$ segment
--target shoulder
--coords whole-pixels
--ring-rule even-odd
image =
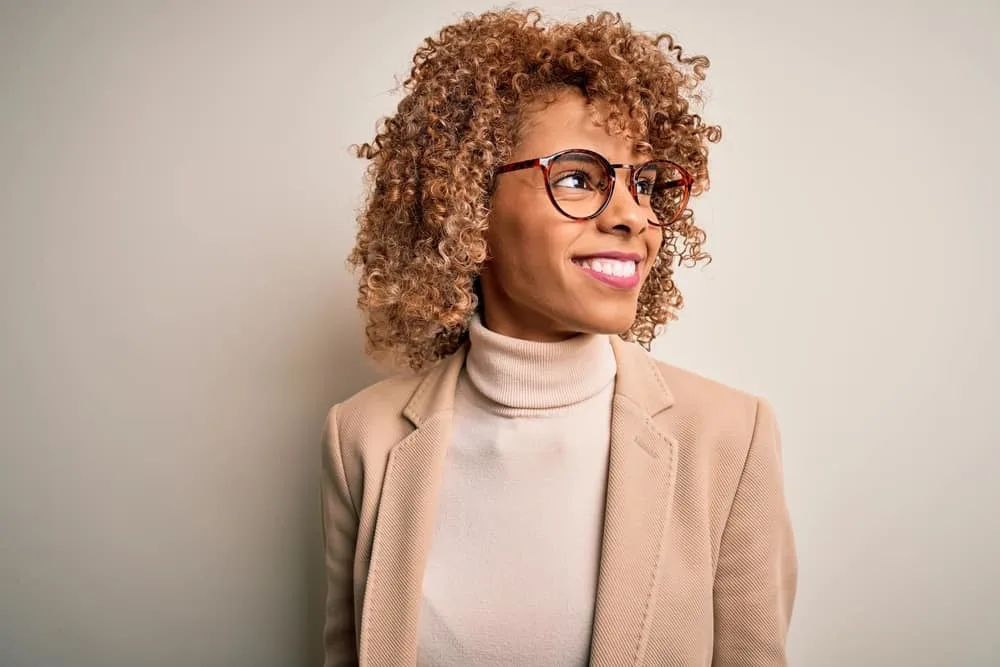
[[[745,458],[754,439],[763,430],[774,430],[774,416],[770,405],[764,398],[663,361],[655,360],[656,367],[673,397],[674,403],[664,414],[669,416],[675,432],[685,440],[699,443],[702,453],[710,453],[715,457],[740,460]]]
[[[371,385],[332,407],[328,419],[337,426],[341,446],[348,450],[373,450],[368,453],[381,455],[382,451],[404,438],[413,428],[412,418],[419,418],[438,409],[464,357],[461,353],[454,353],[417,372],[399,373]]]
[[[656,359],[655,364],[674,397],[678,408],[695,412],[709,412],[716,415],[726,414],[735,417],[752,418],[756,410],[761,398],[741,389],[730,386],[692,371]]]
[[[782,505],[781,439],[772,408],[764,398],[663,362],[655,361],[656,367],[673,396],[673,405],[656,416],[656,422],[676,440],[678,475],[684,476],[689,486],[702,489],[699,495],[707,500],[713,533],[714,563],[723,529],[737,501],[739,489],[744,488],[744,502],[739,513],[763,511],[756,503]]]
[[[352,422],[363,421],[374,418],[383,419],[390,413],[400,413],[427,373],[401,373],[385,378],[366,387],[334,406],[338,413],[342,425]]]
[[[388,377],[368,386],[330,408],[329,420],[337,426],[340,443],[344,445],[356,445],[364,442],[381,440],[380,434],[391,438],[401,429],[405,420],[402,414],[404,408],[426,376],[428,371],[423,371],[418,373],[401,373]]]

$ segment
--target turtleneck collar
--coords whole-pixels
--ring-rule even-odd
[[[477,314],[470,324],[470,345],[466,361],[466,371],[471,382],[485,397],[502,406],[519,409],[550,409],[564,407],[587,400],[604,390],[615,377],[616,363],[610,339],[607,335],[580,334],[562,342],[538,342],[512,338],[487,329]]]

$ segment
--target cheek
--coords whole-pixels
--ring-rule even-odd
[[[657,259],[664,240],[664,232],[657,230],[650,230],[647,234],[646,242],[648,255],[647,266],[647,274],[650,272]]]
[[[579,228],[574,225],[568,225],[559,221],[543,219],[525,233],[522,247],[520,251],[533,276],[544,280],[553,286],[564,282],[572,247],[579,235]]]
[[[554,274],[561,272],[575,238],[579,235],[579,229],[552,218],[544,211],[534,215],[517,215],[497,216],[491,226],[488,237],[491,248],[491,256],[499,272],[520,280],[552,280]]]
[[[554,281],[560,281],[566,254],[566,242],[554,234],[544,232],[544,222],[540,221],[537,225],[523,226],[497,238],[494,260],[499,270],[510,280],[526,284],[531,292],[545,287],[553,285]]]

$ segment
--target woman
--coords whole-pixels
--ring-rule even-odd
[[[328,595],[324,638],[327,664],[380,665],[782,665],[796,582],[796,559],[782,485],[778,434],[770,407],[761,400],[660,362],[643,349],[683,303],[673,280],[674,264],[704,260],[703,235],[686,204],[708,186],[707,145],[721,136],[690,110],[709,61],[684,55],[669,37],[648,38],[608,13],[570,24],[543,24],[535,12],[503,11],[465,19],[419,48],[399,109],[358,152],[369,161],[372,184],[351,258],[360,271],[359,306],[366,315],[369,352],[406,360],[415,372],[382,381],[331,409],[325,431],[323,505]]]

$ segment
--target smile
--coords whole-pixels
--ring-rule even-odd
[[[638,260],[601,257],[591,257],[585,258],[573,259],[573,263],[578,266],[591,277],[613,287],[624,289],[630,289],[636,287],[639,283]]]

